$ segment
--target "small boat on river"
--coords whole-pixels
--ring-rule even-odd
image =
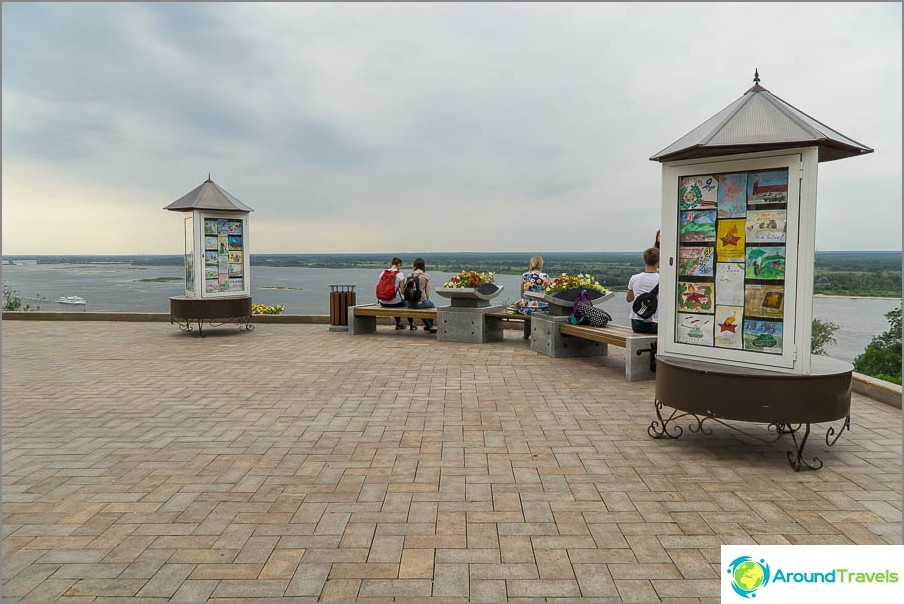
[[[86,300],[79,296],[63,296],[56,301],[61,304],[86,305]]]

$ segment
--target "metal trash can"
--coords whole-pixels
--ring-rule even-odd
[[[356,300],[355,285],[329,285],[330,289],[330,322],[331,328],[338,326],[344,326],[347,330],[348,322],[348,307],[356,305]]]

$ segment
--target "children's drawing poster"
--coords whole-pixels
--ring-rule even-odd
[[[205,236],[205,250],[212,250],[216,252],[218,248],[218,240],[217,236]]]
[[[718,262],[744,262],[745,237],[745,219],[718,219],[716,243],[717,257]]]
[[[710,246],[683,246],[679,248],[679,261],[678,274],[681,276],[714,276],[714,248]]]
[[[687,314],[679,312],[677,316],[676,331],[676,341],[681,343],[708,346],[713,346],[714,342],[713,335],[713,331],[714,319],[713,315]]]
[[[742,349],[743,345],[742,338],[742,324],[744,316],[744,308],[737,306],[725,306],[717,305],[715,311],[714,345],[721,348]]]
[[[747,246],[746,251],[746,266],[745,277],[749,280],[784,280],[786,259],[785,246],[769,247]]]
[[[715,239],[716,231],[716,211],[684,211],[680,212],[679,237],[679,242],[683,244],[701,242],[710,242]]]
[[[767,318],[781,320],[784,315],[784,285],[747,284],[745,288],[745,313],[747,317]]]
[[[786,239],[786,209],[777,210],[752,210],[747,213],[745,229],[747,243],[784,243]]]
[[[724,263],[720,262],[716,264],[715,297],[716,305],[733,306],[743,306],[745,302],[744,289],[744,265],[739,263]]]
[[[218,279],[218,266],[214,265],[205,265],[205,279]]]
[[[205,235],[217,235],[217,219],[204,219],[204,231]]]
[[[747,173],[736,173],[732,174],[721,175],[717,177],[718,185],[718,218],[741,218],[745,216],[746,210]]]
[[[789,210],[789,169],[781,168],[678,177],[677,208],[678,218],[676,284],[676,342],[756,353],[781,354],[785,312],[785,288]]]
[[[748,173],[747,188],[747,205],[760,205],[783,204],[787,203],[788,183],[788,169],[779,170],[752,172]]]
[[[776,321],[765,321],[753,319],[745,319],[743,329],[743,338],[744,350],[777,354],[781,354],[782,350],[782,345],[783,323]]]
[[[207,250],[205,253],[205,264],[212,264],[216,265],[218,262],[218,255],[216,251]]]
[[[716,209],[718,196],[718,182],[714,176],[706,175],[702,176],[697,176],[685,177],[680,179],[678,196],[679,208],[683,210],[700,209]]]
[[[705,282],[693,282],[679,281],[678,291],[677,305],[679,313],[680,312],[712,313],[714,305],[713,302],[713,284]]]
[[[205,279],[205,293],[214,293],[219,291],[219,281],[217,277],[213,279]]]
[[[230,263],[228,266],[228,274],[230,278],[237,277],[241,277],[243,273],[243,264]]]

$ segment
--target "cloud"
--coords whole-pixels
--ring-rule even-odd
[[[660,167],[648,158],[739,97],[750,85],[754,66],[770,91],[844,134],[876,148],[876,154],[820,166],[818,244],[821,249],[896,249],[900,247],[901,168],[901,6],[896,4],[595,3],[587,4],[363,4],[257,3],[15,4],[3,5],[3,168],[19,193],[2,201],[19,221],[14,239],[4,219],[4,253],[35,252],[41,235],[31,231],[40,182],[27,180],[35,174],[59,184],[93,182],[86,212],[135,211],[134,199],[148,200],[143,217],[195,187],[211,172],[215,181],[255,209],[254,224],[273,225],[267,237],[251,242],[257,252],[343,252],[355,241],[378,253],[395,249],[400,225],[417,224],[404,232],[410,250],[517,249],[617,251],[642,248],[659,225]],[[179,252],[182,245],[160,250],[161,234],[139,230],[127,241],[85,222],[80,233],[59,233],[59,247],[76,249],[89,240],[97,253]],[[850,207],[849,195],[868,200],[872,228],[846,233],[843,211],[822,210]],[[525,244],[525,224],[537,231],[536,243]],[[291,223],[307,235],[301,238],[285,231]],[[110,193],[124,190],[134,193],[128,201]]]

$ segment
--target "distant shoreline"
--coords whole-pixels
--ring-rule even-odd
[[[901,300],[901,297],[872,296],[841,295],[817,294],[813,294],[813,298],[836,298],[859,299],[889,300]]]

